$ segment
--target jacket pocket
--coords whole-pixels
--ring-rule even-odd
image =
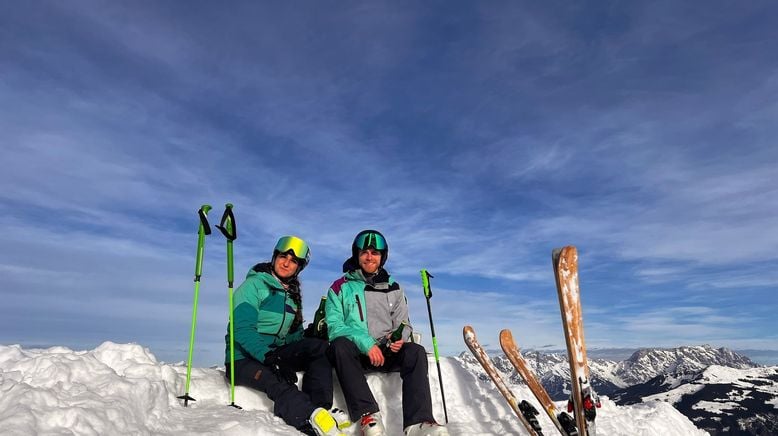
[[[358,295],[355,296],[361,322],[364,322],[364,317],[360,299]]]

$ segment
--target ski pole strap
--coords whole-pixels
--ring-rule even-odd
[[[437,341],[436,337],[432,337],[432,341],[433,345],[435,359],[437,363],[439,360],[439,354],[438,350]]]
[[[219,225],[216,226],[229,241],[234,241],[237,237],[237,233],[234,215],[232,211],[233,205],[229,203],[227,203]]]
[[[424,293],[426,298],[428,299],[432,297],[432,293],[430,285],[429,278],[435,278],[425,269],[421,269],[421,274],[423,286]]]
[[[233,258],[233,248],[232,243],[237,237],[237,231],[234,214],[232,210],[234,206],[230,203],[227,203],[219,225],[216,226],[227,239],[227,271],[229,288],[233,286],[234,277]]]
[[[211,234],[211,230],[207,218],[207,213],[213,208],[208,204],[202,205],[198,212],[200,222],[198,230],[198,240],[196,258],[195,278],[195,282],[199,282],[202,272],[205,236]]]
[[[211,229],[207,219],[207,213],[213,208],[209,205],[205,204],[198,210],[198,214],[200,219],[200,223],[201,227],[200,228],[206,236],[211,234]]]

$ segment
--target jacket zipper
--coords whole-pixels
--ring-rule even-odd
[[[280,324],[279,329],[275,336],[280,338],[279,334],[283,328],[286,316],[286,308],[287,294],[288,293],[284,292],[284,296],[283,311],[282,321]]]
[[[358,295],[355,295],[361,321],[364,322],[364,318],[362,308],[360,299]]]

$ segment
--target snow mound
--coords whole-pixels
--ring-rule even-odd
[[[272,414],[272,403],[264,394],[242,387],[236,388],[236,401],[243,409],[229,408],[229,387],[222,368],[192,368],[190,394],[197,400],[185,408],[176,397],[184,393],[186,368],[181,364],[172,365],[159,362],[149,350],[139,345],[106,342],[92,351],[75,351],[62,347],[43,349],[22,349],[19,345],[0,346],[0,426],[4,435],[69,434],[88,435],[124,434],[145,435],[300,435]],[[491,383],[485,382],[454,358],[442,358],[441,362],[449,417],[449,430],[452,435],[492,435],[525,434],[510,409]],[[621,407],[605,398],[598,417],[599,433],[611,435],[690,435],[707,434],[693,427],[690,421],[666,403],[654,402]],[[389,435],[401,435],[401,381],[398,374],[374,374],[368,374],[368,381],[381,407]],[[434,359],[430,358],[430,381],[436,418],[440,423],[444,421],[440,390]],[[534,400],[524,386],[511,386],[518,397]],[[343,395],[336,383],[335,406],[345,409]],[[548,417],[540,416],[541,422],[548,434],[554,434]],[[356,425],[346,431],[350,435],[359,434]]]

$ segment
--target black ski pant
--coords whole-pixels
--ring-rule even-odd
[[[403,428],[417,423],[434,421],[428,375],[428,363],[425,349],[421,345],[413,343],[405,343],[398,353],[389,352],[385,354],[385,364],[380,367],[373,367],[366,355],[362,354],[351,340],[340,336],[330,343],[327,354],[338,376],[352,421],[357,422],[362,416],[379,411],[379,407],[370,389],[365,377],[365,371],[400,372],[402,386]]]
[[[283,363],[295,371],[305,371],[302,381],[302,391],[275,373],[271,369],[253,358],[246,358],[235,361],[235,385],[247,386],[265,393],[274,403],[274,414],[283,419],[286,423],[299,429],[308,423],[309,417],[316,408],[321,407],[330,410],[333,403],[333,391],[332,368],[326,356],[327,342],[321,339],[305,338],[300,341],[277,348],[274,352],[281,356]],[[230,379],[229,361],[226,365],[226,378]]]

